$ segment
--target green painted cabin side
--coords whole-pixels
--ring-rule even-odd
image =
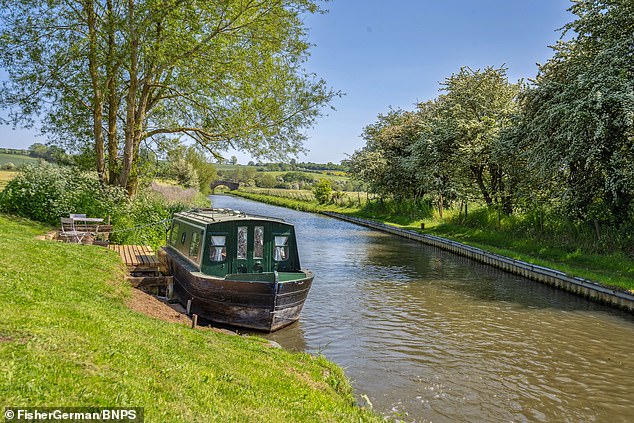
[[[297,248],[294,227],[286,222],[276,219],[250,216],[231,211],[218,212],[207,210],[177,213],[174,218],[168,234],[168,245],[178,251],[182,256],[195,265],[204,274],[220,277],[232,274],[232,279],[240,279],[243,274],[246,280],[262,279],[263,282],[271,279],[273,272],[299,272],[301,268]]]

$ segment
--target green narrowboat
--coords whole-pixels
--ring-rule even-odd
[[[197,209],[175,214],[168,235],[167,245],[158,253],[163,264],[174,278],[174,294],[184,305],[189,304],[189,310],[210,321],[240,327],[270,332],[280,329],[298,320],[313,280],[312,272],[301,269],[294,226],[280,219],[246,214],[229,209]]]

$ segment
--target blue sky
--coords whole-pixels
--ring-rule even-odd
[[[332,103],[336,111],[329,110],[307,133],[310,139],[305,143],[310,152],[298,161],[338,162],[365,144],[360,137],[363,127],[375,120],[377,114],[387,111],[389,107],[413,109],[415,103],[437,97],[440,82],[463,66],[475,68],[506,65],[510,80],[535,77],[537,70],[536,63],[544,63],[553,53],[548,47],[561,37],[557,29],[573,19],[567,10],[570,0],[334,0],[325,4],[330,13],[309,16],[306,21],[311,42],[315,44],[307,68],[325,79],[333,89],[342,91],[345,95]],[[44,142],[34,137],[35,131],[13,130],[7,126],[0,126],[0,147],[26,148],[34,142]],[[226,155],[236,154],[242,164],[251,159],[245,154],[230,152]]]

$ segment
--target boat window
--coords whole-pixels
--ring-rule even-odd
[[[288,259],[289,252],[288,241],[289,236],[274,236],[275,245],[275,249],[274,260],[277,261],[284,261]]]
[[[237,227],[237,259],[247,259],[247,227]]]
[[[170,245],[171,245],[175,246],[177,243],[179,228],[179,224],[178,223],[174,223],[172,227],[170,237]]]
[[[264,256],[264,226],[256,226],[254,229],[254,244],[253,259],[262,259]]]
[[[195,232],[192,234],[192,238],[190,244],[189,250],[189,254],[190,258],[192,258],[197,259],[199,254],[200,241],[201,235],[199,232]]]
[[[225,261],[226,257],[226,236],[220,236],[216,235],[211,237],[210,256],[210,260],[213,262],[221,262]]]
[[[184,231],[181,236],[181,245],[184,245],[186,240],[187,232]]]

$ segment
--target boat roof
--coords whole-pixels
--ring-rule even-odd
[[[199,208],[188,211],[179,212],[174,215],[174,219],[179,218],[202,224],[212,224],[231,221],[261,220],[272,221],[289,225],[289,224],[282,219],[271,217],[245,213],[237,210],[216,208]]]

